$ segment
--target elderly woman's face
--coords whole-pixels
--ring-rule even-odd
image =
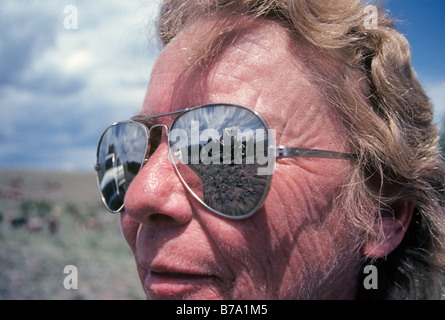
[[[250,218],[238,221],[228,220],[208,211],[192,197],[180,181],[168,156],[166,137],[132,183],[125,198],[125,210],[120,218],[124,235],[134,254],[140,279],[148,298],[157,299],[277,299],[354,297],[358,260],[354,248],[357,244],[347,223],[338,196],[342,185],[347,182],[349,162],[344,160],[304,158],[282,159],[277,161],[271,188],[263,207]],[[230,103],[247,106],[259,112],[276,132],[276,141],[278,145],[339,151],[347,151],[336,117],[319,98],[320,94],[311,83],[304,65],[295,55],[298,46],[279,25],[271,22],[256,25],[242,32],[218,57],[208,70],[200,69],[184,76],[190,62],[190,47],[196,44],[196,37],[205,36],[206,26],[195,24],[195,28],[182,33],[163,50],[155,66],[141,114],[147,115],[164,113],[188,107],[211,103]]]

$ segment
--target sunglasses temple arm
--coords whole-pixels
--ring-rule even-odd
[[[276,157],[279,158],[300,157],[317,158],[322,158],[339,159],[350,160],[357,159],[355,155],[350,153],[346,153],[331,151],[312,149],[298,148],[282,146],[276,147]]]

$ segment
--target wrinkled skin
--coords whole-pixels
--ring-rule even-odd
[[[345,160],[305,158],[281,159],[277,160],[272,186],[263,207],[253,216],[245,220],[233,221],[219,217],[207,211],[189,194],[180,181],[168,156],[167,141],[165,133],[160,145],[132,183],[125,198],[125,210],[121,215],[121,224],[125,238],[134,254],[141,283],[149,299],[283,299],[354,298],[357,284],[359,259],[356,248],[359,239],[353,237],[340,205],[335,205],[341,186],[346,183],[351,163]],[[241,32],[233,43],[222,52],[208,70],[198,69],[185,77],[191,42],[206,30],[205,22],[197,22],[168,44],[159,57],[152,74],[141,115],[159,114],[198,105],[223,102],[247,106],[259,112],[276,132],[276,144],[290,146],[348,152],[340,130],[341,123],[321,99],[318,91],[311,83],[304,64],[293,52],[300,48],[281,26],[274,22],[255,23]],[[169,126],[171,119],[167,117],[161,121]]]

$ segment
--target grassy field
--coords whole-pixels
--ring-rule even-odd
[[[110,214],[104,209],[99,197],[95,176],[91,174],[76,173],[32,172],[0,171],[0,299],[43,299],[48,300],[87,299],[145,299],[138,279],[133,257],[122,236],[119,225],[119,216]],[[66,265],[75,265],[78,271],[78,290],[67,290],[64,286],[64,280],[68,275],[63,272]]]
[[[145,297],[140,286],[133,257],[122,236],[119,226],[119,216],[108,213],[103,207],[99,197],[94,174],[72,173],[0,171],[0,299],[141,299]],[[78,290],[64,288],[64,280],[68,275],[63,272],[66,265],[75,265],[78,271]]]

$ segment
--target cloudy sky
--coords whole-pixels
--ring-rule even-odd
[[[98,139],[104,128],[113,122],[129,118],[140,108],[153,64],[159,51],[159,45],[153,35],[153,21],[158,11],[159,0],[0,0],[0,168],[14,169],[69,170],[92,171]],[[420,79],[435,104],[438,116],[445,113],[445,68],[442,57],[445,47],[445,0],[386,0],[393,16],[404,19],[398,26],[408,38],[413,50],[413,62]]]
[[[94,161],[97,141],[104,128],[115,121],[127,119],[139,109],[144,96],[151,69],[160,47],[153,37],[153,20],[158,10],[158,1],[144,0],[0,0],[0,168],[15,168],[61,170],[92,170]]]

